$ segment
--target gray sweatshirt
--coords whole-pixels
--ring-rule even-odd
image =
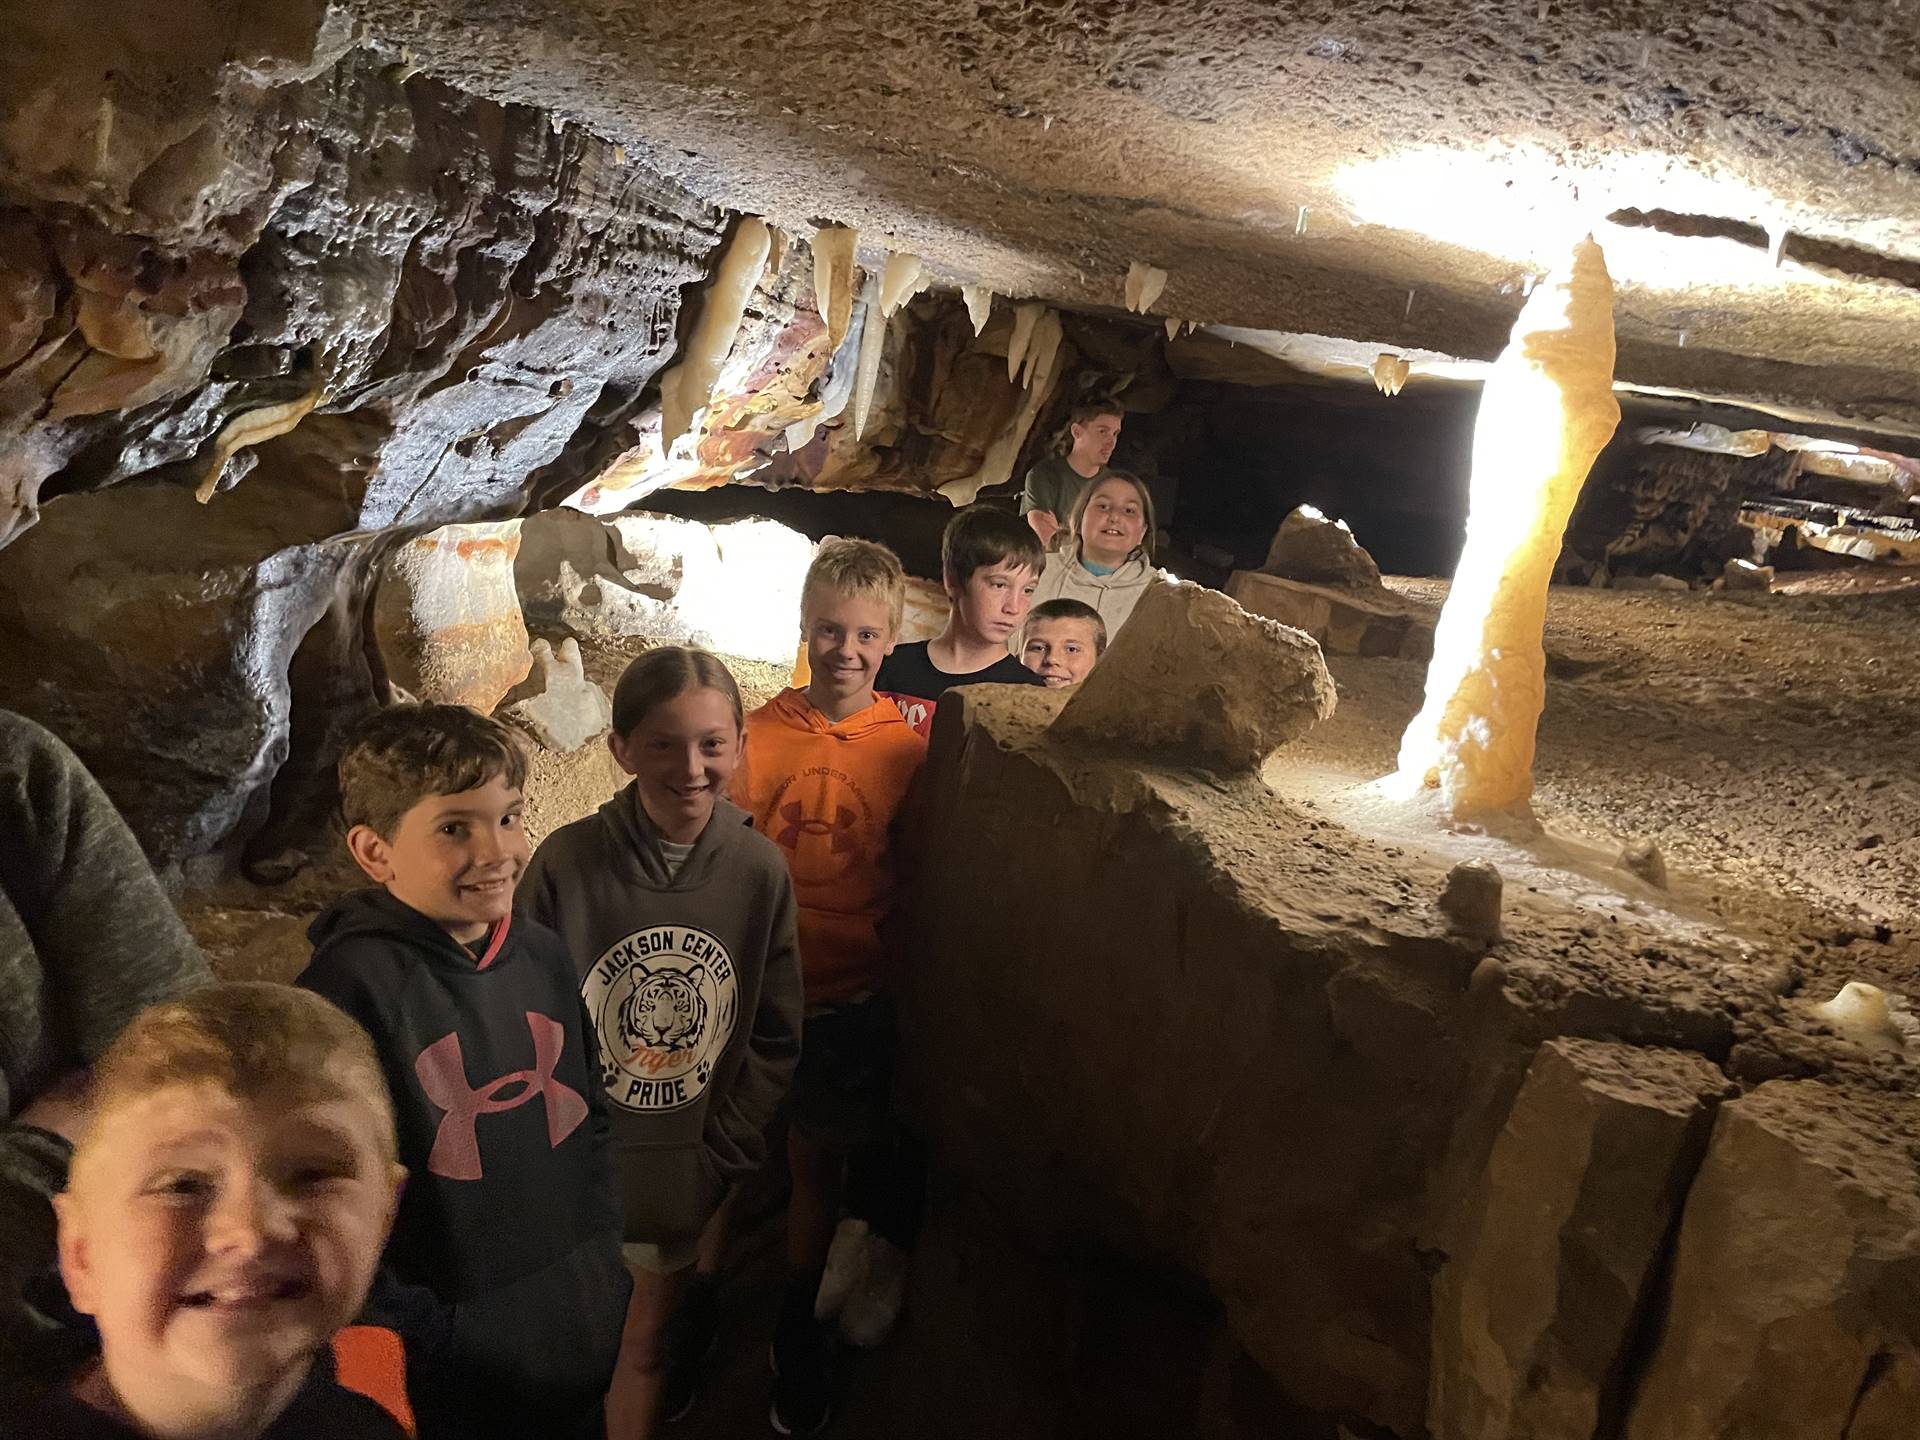
[[[803,1007],[792,882],[780,849],[753,829],[746,812],[722,800],[683,862],[673,867],[631,784],[597,811],[551,834],[539,847],[521,883],[517,904],[530,918],[562,935],[571,954],[600,1051],[629,1241],[672,1243],[696,1237],[731,1183],[753,1172],[765,1159],[764,1133],[788,1087],[799,1054]]]
[[[21,1111],[60,1078],[93,1064],[139,1009],[207,981],[207,967],[113,804],[69,749],[48,731],[16,714],[0,709],[0,1100],[8,1123],[0,1135],[0,1414],[22,1414],[27,1396],[57,1376],[58,1366],[74,1354],[74,1336],[49,1315],[63,1298],[54,1275],[54,1215],[48,1199],[65,1184],[69,1146],[57,1135],[16,1122]]]

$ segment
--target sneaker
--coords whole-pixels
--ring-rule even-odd
[[[848,1297],[859,1284],[866,1270],[869,1252],[870,1232],[868,1222],[850,1217],[839,1222],[828,1254],[823,1276],[814,1307],[815,1319],[829,1322],[838,1316]]]
[[[671,1424],[684,1418],[695,1406],[703,1369],[718,1345],[718,1285],[714,1278],[696,1274],[669,1322],[665,1338],[666,1370],[659,1406],[661,1422]]]
[[[778,1435],[803,1438],[817,1436],[825,1429],[832,1416],[831,1395],[832,1340],[826,1328],[815,1321],[776,1336],[769,1352],[774,1375],[773,1395],[768,1420]]]
[[[866,1247],[866,1264],[858,1283],[847,1298],[839,1316],[839,1333],[848,1343],[861,1348],[872,1348],[883,1344],[893,1332],[904,1304],[910,1256],[899,1247],[875,1234]]]

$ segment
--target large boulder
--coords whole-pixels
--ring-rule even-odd
[[[1818,1081],[1772,1081],[1721,1108],[1681,1221],[1666,1312],[1625,1431],[1627,1440],[1893,1440],[1920,1432],[1920,1097],[1860,1091]]]
[[[1079,685],[1053,725],[1054,736],[1139,749],[1205,766],[1242,771],[1257,769],[1270,754],[1334,712],[1335,692],[1318,645],[1303,633],[1249,613],[1224,594],[1196,585],[1174,582],[1151,585],[1091,675]]]
[[[1311,505],[1300,505],[1287,515],[1275,533],[1262,571],[1266,573],[1308,583],[1367,590],[1382,589],[1381,573],[1371,555],[1361,547],[1344,521],[1330,518]]]
[[[1705,1145],[1714,1104],[1729,1087],[1724,1074],[1702,1057],[1682,1051],[1561,1038],[1540,1047],[1487,1163],[1462,1243],[1441,1274],[1435,1288],[1429,1429],[1436,1440],[1481,1440],[1492,1435],[1582,1439],[1604,1433],[1618,1403],[1635,1321],[1670,1227]]]
[[[521,543],[519,520],[501,523],[447,526],[397,547],[387,558],[375,604],[375,625],[390,679],[421,701],[467,705],[487,714],[529,674],[533,659],[514,581],[514,561]]]

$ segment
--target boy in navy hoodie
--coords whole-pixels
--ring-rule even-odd
[[[395,1101],[400,1160],[410,1174],[382,1264],[394,1281],[429,1292],[453,1338],[435,1364],[416,1366],[416,1410],[422,1437],[595,1437],[616,1356],[630,1283],[621,1255],[622,1218],[612,1181],[601,1073],[568,953],[554,933],[512,915],[514,891],[530,855],[520,822],[526,759],[506,727],[462,706],[409,704],[381,711],[362,727],[339,764],[348,849],[377,887],[344,897],[312,924],[314,956],[299,982],[341,1006],[370,1032]]]

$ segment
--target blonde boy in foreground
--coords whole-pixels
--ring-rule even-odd
[[[44,1440],[321,1440],[380,1440],[413,1434],[400,1338],[385,1329],[348,1326],[365,1301],[406,1173],[397,1165],[393,1111],[369,1039],[345,1014],[315,995],[269,984],[226,984],[151,1007],[134,1020],[97,1067],[94,1113],[75,1150],[68,1190],[57,1199],[61,1269],[75,1306],[98,1324],[103,1356],[69,1387],[46,1400],[22,1432]]]

